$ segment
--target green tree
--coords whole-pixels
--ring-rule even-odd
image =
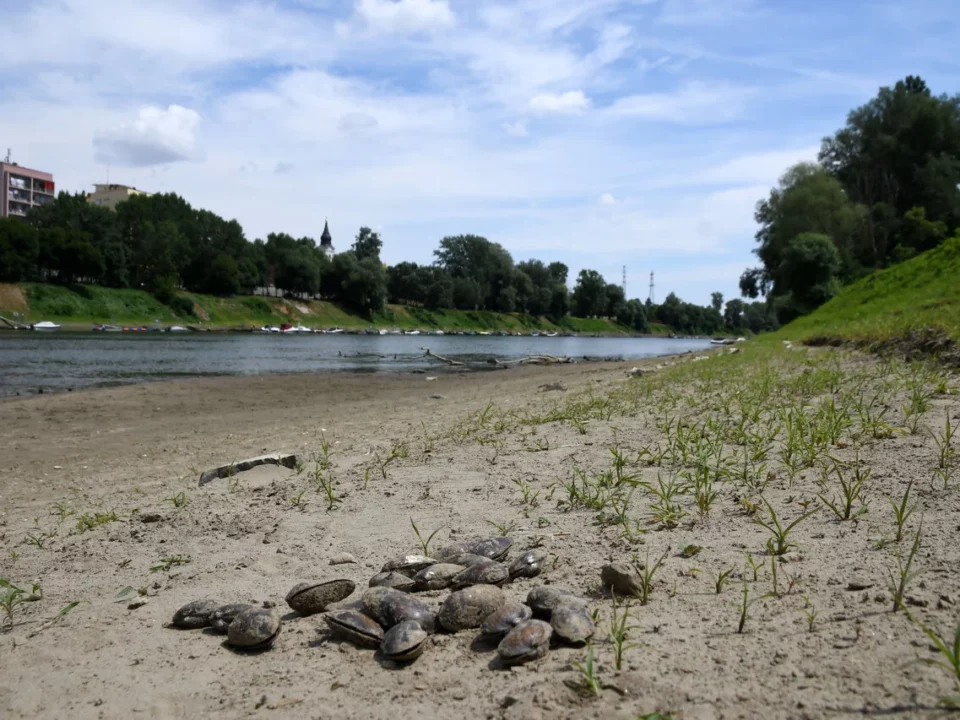
[[[379,233],[373,231],[367,227],[361,227],[351,247],[351,250],[359,260],[371,259],[380,262],[380,254],[382,247],[382,242]]]
[[[591,317],[603,315],[607,308],[607,285],[602,276],[597,271],[585,269],[580,271],[573,293],[572,303],[574,314],[579,317]]]
[[[36,273],[39,260],[39,242],[37,229],[14,218],[0,218],[0,280],[11,282],[33,279]]]
[[[712,292],[711,295],[711,305],[714,310],[719,314],[722,310],[724,301],[724,297],[722,293],[718,292]]]
[[[442,238],[438,249],[434,253],[440,266],[447,270],[453,278],[467,278],[473,280],[478,287],[481,298],[479,305],[483,307],[496,307],[502,289],[512,286],[514,267],[510,254],[501,246],[482,237],[473,235],[462,235]],[[456,302],[458,294],[458,285],[455,281],[454,296]]]
[[[783,293],[777,312],[780,322],[786,322],[800,315],[810,312],[831,298],[839,289],[838,275],[841,266],[840,253],[827,235],[812,233],[802,233],[792,240],[784,251],[777,274],[782,280]]]
[[[909,76],[892,87],[883,87],[870,102],[850,112],[845,127],[823,141],[819,158],[824,167],[839,180],[853,201],[871,208],[879,204],[893,208],[896,216],[902,217],[913,207],[925,207],[931,221],[944,221],[952,231],[960,222],[960,96],[934,96],[921,77]],[[823,231],[816,228],[806,228],[812,231]]]
[[[731,330],[738,330],[742,328],[745,305],[739,298],[735,298],[726,303],[723,316],[724,324]]]

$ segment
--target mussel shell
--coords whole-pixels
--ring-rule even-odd
[[[526,620],[515,627],[505,636],[498,646],[497,652],[502,663],[506,665],[522,664],[543,657],[548,650],[552,629],[548,623],[538,620]]]
[[[390,560],[383,565],[381,572],[388,572],[395,571],[408,576],[412,577],[422,569],[431,565],[437,564],[437,560],[424,555],[408,554]]]
[[[447,563],[439,563],[425,568],[416,574],[414,578],[416,589],[421,590],[440,590],[449,587],[456,576],[465,570],[464,566]]]
[[[323,612],[327,606],[344,599],[354,592],[355,586],[353,581],[345,579],[338,579],[321,583],[300,583],[290,590],[286,597],[286,601],[291,608],[302,615],[308,615]]]
[[[453,578],[452,583],[453,588],[461,588],[473,585],[501,585],[509,579],[509,571],[506,565],[492,560],[474,565],[463,570]]]
[[[188,603],[177,610],[174,615],[172,622],[174,626],[186,629],[193,629],[205,627],[209,625],[211,615],[224,604],[218,600],[212,599],[203,599]]]
[[[388,629],[401,622],[408,620],[413,620],[418,622],[423,630],[429,633],[434,632],[436,621],[436,613],[426,604],[420,600],[408,594],[392,588],[382,587],[374,587],[365,591],[361,599],[363,604],[364,613],[374,619],[383,627]]]
[[[255,606],[240,603],[242,604],[230,604],[221,606],[214,611],[210,616],[210,624],[215,631],[222,633],[227,633],[229,626],[237,615],[241,612]]]
[[[504,605],[506,601],[503,591],[492,585],[475,585],[452,593],[445,599],[438,616],[439,621],[443,628],[451,632],[480,627],[484,619]]]
[[[466,548],[466,552],[476,554],[496,560],[504,558],[514,542],[511,538],[504,536],[497,536],[474,541],[473,544]]]
[[[351,610],[338,610],[325,613],[324,619],[333,634],[361,646],[375,648],[379,646],[384,636],[383,628],[375,621],[363,613]]]
[[[509,567],[510,578],[514,579],[522,577],[531,578],[540,574],[543,563],[548,555],[544,552],[539,550],[533,549],[525,552],[513,560]]]
[[[553,609],[550,619],[550,624],[556,636],[568,644],[581,645],[591,638],[595,631],[595,625],[585,604],[578,603],[562,602]]]
[[[492,559],[499,559],[504,557],[513,543],[512,538],[501,536],[480,538],[464,541],[446,546],[435,552],[435,556],[446,562],[452,562],[457,555],[466,554],[473,554]]]
[[[252,607],[238,613],[228,628],[227,641],[232,646],[243,649],[265,649],[272,646],[280,632],[282,624],[279,614],[273,609]]]
[[[576,602],[585,603],[570,590],[566,588],[551,586],[537,586],[528,593],[526,604],[532,608],[535,617],[549,619],[551,613],[555,607],[564,602]]]
[[[398,662],[408,662],[416,659],[422,654],[428,641],[428,635],[416,621],[408,620],[399,623],[390,628],[384,636],[380,645],[381,651],[385,657]]]
[[[416,584],[413,578],[396,571],[389,571],[379,573],[372,577],[369,582],[369,587],[378,587],[378,586],[395,588],[402,591],[412,590]]]
[[[445,563],[460,565],[468,568],[480,563],[488,562],[491,559],[484,556],[468,553],[460,553],[444,559]]]
[[[485,618],[480,628],[480,632],[484,635],[495,637],[504,636],[520,623],[532,618],[532,610],[524,604],[511,600]]]

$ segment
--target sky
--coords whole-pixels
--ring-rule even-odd
[[[713,290],[735,298],[741,270],[754,263],[754,207],[791,163],[815,159],[821,138],[841,128],[848,112],[909,73],[922,76],[935,93],[960,91],[960,58],[954,49],[960,23],[954,0],[408,0],[0,0],[0,153],[9,146],[14,162],[53,173],[59,190],[80,191],[106,181],[183,195],[191,204],[240,221],[250,241],[276,231],[318,238],[327,218],[338,250],[347,249],[360,225],[381,232],[384,262],[431,262],[440,237],[476,233],[507,247],[515,260],[565,261],[572,273],[591,267],[618,284],[625,265],[629,297],[647,298],[650,272],[655,272],[657,301],[673,290],[685,300],[706,304]]]

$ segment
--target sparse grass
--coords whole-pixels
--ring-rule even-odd
[[[915,579],[918,574],[913,568],[913,563],[922,544],[922,517],[914,539],[905,561],[899,547],[896,552],[897,570],[888,570],[888,589],[893,599],[893,612],[897,611],[903,606],[907,588],[910,582]]]
[[[655,563],[651,564],[648,550],[642,569],[636,559],[633,562],[634,568],[640,578],[640,587],[638,595],[641,605],[646,606],[653,591],[653,586],[654,578],[656,574],[669,554],[669,550],[664,552]]]
[[[806,619],[808,632],[814,632],[815,621],[818,616],[818,612],[815,606],[813,606],[809,599],[805,595],[804,600],[805,604],[802,610]]]
[[[596,673],[594,662],[594,649],[592,644],[588,644],[587,656],[583,663],[575,662],[574,666],[579,673],[579,682],[574,683],[574,688],[578,690],[582,695],[589,697],[600,697],[602,687]]]
[[[507,536],[517,528],[517,525],[515,521],[508,521],[504,523],[494,521],[489,519],[484,521],[495,528],[500,536]]]
[[[631,619],[629,602],[624,606],[619,606],[616,595],[612,594],[612,613],[608,637],[614,648],[615,665],[617,670],[621,670],[623,657],[627,650],[638,646],[628,642],[629,634],[638,627],[630,623]]]
[[[944,488],[949,487],[952,476],[952,471],[956,458],[956,450],[952,445],[954,433],[949,414],[947,413],[944,430],[940,433],[930,432],[936,446],[936,465],[934,469],[935,476],[939,476],[943,483]]]
[[[791,531],[803,520],[819,511],[818,507],[803,514],[785,527],[769,502],[763,498],[769,514],[769,521],[757,518],[755,522],[769,531],[773,536],[767,540],[766,549],[773,555],[781,556],[797,545],[789,541]]]
[[[76,530],[81,533],[88,531],[109,523],[117,521],[119,518],[114,510],[103,512],[97,511],[92,514],[86,513],[78,516]]]
[[[185,493],[181,491],[165,499],[173,504],[174,508],[180,509],[186,507],[190,502],[189,498]]]
[[[901,606],[905,613],[910,620],[921,629],[936,649],[942,659],[924,658],[919,659],[918,662],[942,669],[952,676],[958,691],[960,691],[960,623],[955,627],[952,643],[949,637],[927,626],[911,614],[906,606]],[[953,698],[949,701],[952,706],[957,699]]]
[[[411,517],[410,521],[419,543],[420,543],[423,555],[429,557],[429,547],[431,542],[437,533],[445,527],[443,526],[439,527],[430,533],[428,537],[424,539],[418,527]]]
[[[864,493],[864,486],[869,478],[871,472],[869,468],[865,469],[861,462],[858,450],[856,459],[853,464],[852,477],[848,474],[844,474],[842,463],[832,457],[833,469],[840,484],[840,497],[832,496],[829,500],[823,494],[817,495],[825,506],[830,509],[839,520],[845,521],[861,516],[867,512],[867,503]],[[824,485],[826,485],[826,479],[827,471],[824,475]],[[854,512],[854,504],[858,506]]]
[[[9,630],[14,624],[14,611],[21,603],[38,601],[43,598],[42,588],[37,584],[33,584],[30,592],[23,590],[4,578],[0,577],[0,608],[4,613],[4,623],[1,627]]]
[[[179,565],[191,563],[191,559],[180,554],[179,554],[161,558],[158,563],[150,568],[150,572],[158,572],[160,571],[167,572],[172,568]]]
[[[909,497],[912,486],[912,480],[908,485],[898,504],[891,498],[887,498],[894,512],[897,528],[895,539],[898,544],[902,539],[904,526],[906,522],[916,509],[916,504],[909,504]]]
[[[715,589],[717,595],[721,594],[724,586],[733,572],[733,568],[729,568],[718,573],[715,583]]]

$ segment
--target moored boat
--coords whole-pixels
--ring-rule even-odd
[[[40,321],[42,322],[35,323],[31,325],[31,329],[36,331],[47,332],[51,332],[58,331],[61,327],[61,325],[48,321]]]

